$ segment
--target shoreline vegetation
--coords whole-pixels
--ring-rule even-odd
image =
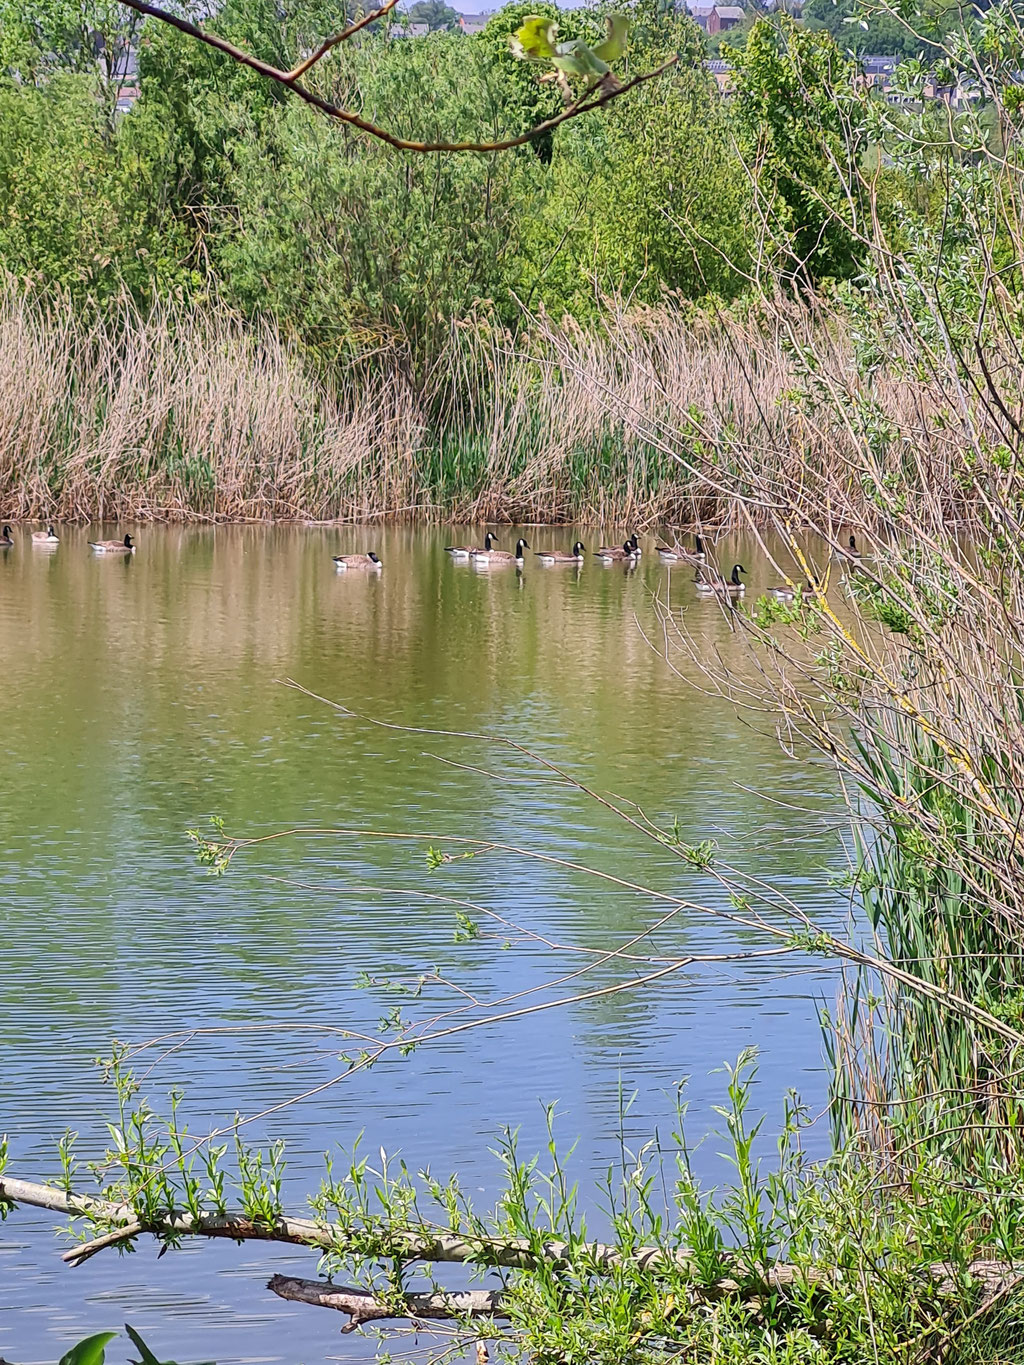
[[[729,447],[760,448],[781,479],[791,484],[806,465],[848,467],[855,438],[837,422],[808,423],[800,350],[813,349],[830,371],[855,373],[855,346],[837,309],[783,303],[737,313],[686,314],[667,306],[609,313],[592,326],[538,319],[516,336],[482,318],[454,324],[430,380],[417,388],[400,362],[332,376],[270,325],[243,324],[226,312],[161,305],[144,315],[126,301],[103,318],[85,322],[61,299],[48,302],[10,285],[0,295],[0,517],[12,521],[416,521],[735,526],[749,482]],[[904,377],[883,371],[873,376],[873,393],[904,427],[944,401]],[[755,499],[746,509],[763,523]]]

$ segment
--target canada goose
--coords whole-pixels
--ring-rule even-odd
[[[542,552],[536,552],[536,556],[546,565],[566,565],[570,564],[579,565],[583,563],[586,551],[582,542],[578,541],[573,546],[571,553],[565,553],[556,551]]]
[[[106,554],[122,554],[126,555],[135,553],[135,547],[132,543],[132,538],[130,534],[126,534],[123,541],[112,540],[95,542],[89,541],[90,548],[97,553]]]
[[[480,547],[454,546],[446,546],[444,550],[455,559],[467,559],[480,553]],[[492,533],[488,532],[485,537],[484,548],[485,552],[490,552],[496,545],[496,538]]]
[[[59,544],[59,539],[54,531],[52,525],[49,525],[46,532],[32,532],[32,542],[36,545],[45,545],[54,546]]]
[[[706,563],[706,554],[703,541],[699,535],[695,535],[695,548],[692,552],[685,549],[676,541],[672,546],[662,545],[656,546],[656,551],[663,562],[668,563],[683,561],[702,563]]]
[[[624,542],[622,546],[612,547],[601,547],[594,552],[596,557],[607,563],[628,561],[635,564],[638,554],[631,539]]]
[[[606,562],[620,561],[624,559],[638,559],[642,552],[635,532],[620,546],[602,546],[594,552],[595,556]]]
[[[695,588],[698,593],[704,595],[714,595],[732,597],[742,596],[745,591],[745,586],[739,578],[740,573],[746,574],[747,570],[738,563],[733,565],[730,578],[724,581],[710,581],[701,577],[695,578]]]
[[[860,563],[862,557],[858,548],[855,535],[850,533],[845,544],[840,544],[833,550],[832,559],[843,563],[856,565]]]
[[[776,585],[767,589],[767,594],[779,601],[793,601],[799,591],[801,598],[805,599],[815,596],[818,590],[817,580],[812,579],[811,583],[801,583],[797,585]]]
[[[523,564],[523,550],[530,547],[524,538],[519,538],[514,553],[498,549],[484,550],[477,550],[471,553],[471,561],[475,566],[482,567],[493,565],[508,565],[514,563],[521,568]]]
[[[346,571],[351,568],[355,569],[378,570],[382,569],[382,562],[375,552],[371,551],[365,554],[337,555],[332,558],[338,571]]]
[[[0,548],[6,549],[12,547],[15,543],[12,536],[12,532],[10,527],[5,525],[0,536]]]

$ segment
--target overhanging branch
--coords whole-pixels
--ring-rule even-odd
[[[344,1254],[348,1242],[363,1249],[372,1242],[378,1255],[409,1261],[484,1265],[489,1267],[527,1270],[542,1265],[569,1266],[593,1275],[610,1275],[625,1267],[648,1271],[667,1270],[687,1272],[697,1269],[692,1252],[687,1249],[644,1246],[625,1248],[597,1242],[569,1243],[559,1239],[538,1240],[454,1234],[428,1228],[394,1226],[375,1228],[345,1227],[320,1221],[282,1216],[273,1222],[256,1221],[241,1212],[210,1213],[197,1218],[188,1213],[168,1214],[144,1222],[135,1208],[97,1197],[0,1174],[0,1200],[49,1209],[73,1217],[84,1217],[133,1237],[143,1231],[161,1238],[190,1236],[290,1243]],[[821,1281],[820,1272],[780,1263],[763,1270],[753,1270],[728,1257],[723,1258],[723,1277],[715,1287],[722,1295],[739,1291],[740,1283],[750,1280],[777,1290]],[[105,1231],[101,1237],[69,1249],[64,1260],[77,1265],[95,1252],[125,1239]]]
[[[851,1272],[838,1267],[812,1267],[780,1262],[768,1265],[747,1265],[738,1257],[723,1255],[719,1279],[705,1280],[689,1249],[646,1246],[624,1248],[606,1244],[477,1237],[409,1227],[347,1228],[322,1221],[281,1217],[269,1223],[254,1220],[241,1213],[215,1213],[195,1218],[188,1214],[168,1214],[144,1222],[127,1204],[0,1175],[0,1202],[23,1203],[93,1220],[116,1229],[70,1250],[63,1259],[76,1266],[93,1253],[146,1231],[160,1238],[194,1236],[293,1243],[344,1255],[347,1242],[361,1258],[371,1245],[378,1257],[528,1270],[542,1265],[571,1266],[580,1277],[610,1275],[622,1269],[690,1274],[692,1295],[703,1301],[760,1298],[765,1292],[787,1294],[841,1289]],[[422,1320],[507,1317],[502,1290],[414,1292],[393,1297],[358,1288],[276,1275],[267,1286],[280,1297],[348,1313],[351,1321],[342,1331],[350,1331],[370,1321],[399,1318]],[[977,1259],[966,1264],[924,1263],[918,1269],[920,1283],[938,1297],[960,1300],[976,1290],[982,1307],[1009,1293],[1020,1282],[1024,1269],[1016,1263]]]
[[[287,74],[287,81],[292,84],[309,70],[337,45],[346,41],[359,31],[389,14],[395,7],[397,0],[388,0],[383,6],[376,10],[367,13],[344,30],[337,34],[324,40],[309,58],[300,63]]]
[[[192,22],[145,0],[118,0],[124,5],[142,15],[164,23],[218,51],[288,90],[329,117],[353,127],[385,143],[395,149],[423,153],[475,152],[482,153],[500,152],[527,144],[574,118],[603,107],[646,82],[663,74],[678,62],[678,57],[673,57],[654,70],[643,73],[614,88],[593,84],[572,104],[558,114],[540,123],[525,133],[497,141],[423,142],[402,138],[354,112],[332,103],[300,83],[299,78],[334,47],[348,39],[372,21],[390,12],[398,0],[393,0],[336,35],[323,41],[311,57],[289,71],[279,69]]]

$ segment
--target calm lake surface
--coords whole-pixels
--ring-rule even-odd
[[[302,828],[453,834],[523,846],[727,909],[717,884],[580,795],[556,786],[508,748],[371,726],[283,685],[287,678],[362,715],[403,726],[500,734],[534,748],[595,788],[638,802],[653,820],[678,824],[686,843],[713,837],[729,860],[781,886],[824,923],[839,924],[848,906],[828,877],[842,866],[840,803],[830,770],[782,754],[769,717],[735,711],[677,678],[640,632],[656,630],[653,595],[668,593],[668,572],[649,551],[633,574],[620,567],[481,572],[450,562],[445,543],[479,543],[483,530],[240,527],[200,529],[139,527],[131,561],[89,555],[91,529],[64,529],[55,553],[33,551],[19,528],[17,548],[0,555],[0,628],[3,640],[0,913],[5,949],[0,985],[0,1129],[11,1137],[10,1173],[38,1179],[57,1174],[56,1138],[71,1125],[86,1157],[100,1151],[115,1103],[93,1064],[115,1038],[133,1042],[193,1028],[299,1023],[375,1029],[397,1002],[411,1018],[467,1003],[437,985],[411,1002],[357,978],[437,973],[485,1002],[533,989],[525,1004],[610,985],[643,968],[603,962],[566,987],[545,987],[586,960],[510,930],[456,943],[453,906],[409,891],[481,902],[532,934],[592,949],[613,949],[665,913],[655,901],[568,869],[497,852],[427,872],[424,845],[348,836],[298,836],[242,854],[223,880],[198,869],[183,832],[216,813],[239,836]],[[454,1169],[485,1206],[497,1192],[496,1134],[516,1125],[526,1155],[545,1145],[544,1105],[557,1102],[557,1132],[583,1189],[619,1159],[621,1105],[636,1092],[623,1128],[633,1147],[657,1130],[670,1145],[677,1082],[687,1076],[693,1140],[714,1127],[725,1078],[713,1070],[751,1044],[763,1050],[755,1096],[774,1135],[789,1086],[819,1109],[826,1091],[816,1010],[835,982],[819,963],[792,958],[697,965],[665,982],[478,1029],[360,1074],[248,1129],[287,1142],[287,1204],[297,1211],[321,1177],[323,1152],[384,1149],[440,1176]],[[164,1358],[219,1361],[369,1360],[375,1348],[364,1336],[339,1336],[340,1315],[282,1304],[263,1288],[274,1270],[316,1276],[314,1253],[197,1243],[156,1263],[152,1241],[123,1259],[108,1251],[74,1272],[60,1264],[55,1216],[18,1209],[0,1228],[0,1356],[19,1365],[55,1361],[79,1335],[132,1322]],[[338,1074],[337,1042],[311,1032],[223,1032],[149,1053],[147,1090],[158,1105],[176,1084],[194,1132],[262,1110]],[[769,945],[755,934],[696,911],[657,931],[654,952],[740,952]],[[671,592],[692,630],[742,670],[745,654],[715,603],[696,599],[686,570],[674,570]],[[755,594],[776,576],[741,539],[717,547],[722,564],[746,563]],[[382,574],[336,574],[330,555],[375,547],[386,565]],[[728,1178],[717,1137],[699,1147],[695,1164],[710,1182]],[[572,530],[525,530],[532,547],[569,547]],[[600,1231],[599,1199],[585,1197]],[[128,1358],[123,1338],[107,1359]]]

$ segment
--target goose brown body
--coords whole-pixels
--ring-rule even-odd
[[[706,562],[706,554],[702,538],[697,534],[695,538],[695,549],[691,552],[676,541],[672,546],[664,545],[656,545],[656,552],[664,563],[685,562],[702,564]]]
[[[364,554],[336,555],[332,558],[337,569],[344,571],[351,569],[380,570],[383,566],[381,561],[375,552],[371,551]]]
[[[496,537],[490,532],[486,533],[484,547],[474,546],[446,546],[444,551],[456,559],[467,559],[482,552],[489,552],[497,546]]]
[[[639,549],[635,535],[620,546],[610,547],[601,547],[595,551],[595,556],[605,562],[634,561],[639,557]]]
[[[474,565],[479,567],[492,566],[504,566],[515,564],[521,567],[523,563],[523,550],[530,547],[523,537],[517,541],[515,553],[497,549],[475,551],[471,556],[471,560]]]
[[[130,534],[126,534],[122,540],[89,541],[90,547],[94,552],[104,554],[117,554],[126,555],[135,553],[135,548]]]
[[[729,579],[714,580],[699,576],[695,581],[695,587],[698,594],[731,598],[742,596],[745,592],[745,586],[739,577],[741,573],[746,574],[747,570],[737,562],[732,568]]]
[[[585,548],[582,542],[577,541],[570,552],[550,551],[536,552],[536,556],[544,565],[580,565],[584,562]]]

